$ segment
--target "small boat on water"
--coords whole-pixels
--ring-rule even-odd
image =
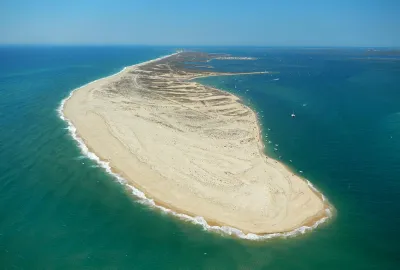
[[[296,116],[294,112],[294,110],[291,115],[292,118],[295,118]]]

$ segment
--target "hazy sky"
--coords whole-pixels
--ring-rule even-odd
[[[71,44],[146,44],[169,45],[247,45],[322,46],[393,46],[400,47],[400,0],[247,0],[243,1],[227,0],[141,0],[0,0],[0,43]]]

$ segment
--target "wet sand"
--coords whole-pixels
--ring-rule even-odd
[[[239,102],[239,98],[229,93],[205,86],[191,80],[198,77],[209,76],[234,75],[227,73],[210,72],[182,64],[189,62],[206,62],[219,55],[209,55],[202,53],[179,53],[169,57],[129,67],[115,75],[98,80],[75,91],[65,104],[63,110],[64,115],[76,128],[78,134],[89,148],[104,161],[108,161],[113,170],[121,175],[132,185],[160,204],[177,212],[195,216],[202,216],[210,224],[229,226],[239,229],[246,233],[264,234],[291,231],[306,225],[310,226],[327,215],[328,204],[319,193],[311,188],[305,180],[294,174],[278,161],[265,156],[255,113],[248,107]]]

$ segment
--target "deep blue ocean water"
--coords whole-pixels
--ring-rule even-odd
[[[57,108],[70,91],[88,82],[117,72],[125,66],[152,59],[173,52],[173,47],[87,47],[16,46],[0,48],[0,269],[398,269],[400,265],[398,229],[400,225],[400,61],[394,52],[371,54],[364,49],[238,48],[194,48],[205,51],[230,53],[234,55],[258,57],[256,61],[210,61],[217,71],[272,71],[272,74],[203,78],[198,81],[236,94],[259,113],[267,154],[279,159],[295,171],[308,179],[327,197],[337,210],[335,218],[312,232],[298,237],[257,242],[237,239],[204,231],[201,227],[182,221],[136,202],[133,196],[101,168],[83,156],[66,129],[66,125],[57,115]],[[294,111],[296,118],[289,117]]]

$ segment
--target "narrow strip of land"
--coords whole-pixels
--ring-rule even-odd
[[[236,96],[189,80],[199,77],[208,76],[233,75],[229,73],[211,72],[186,63],[191,62],[206,62],[219,55],[212,56],[202,53],[179,53],[163,59],[127,68],[119,74],[101,79],[77,90],[64,106],[64,113],[67,118],[77,129],[79,135],[88,147],[102,159],[110,162],[112,169],[120,174],[132,185],[141,190],[158,203],[179,212],[195,216],[202,216],[211,224],[231,226],[240,230],[259,234],[291,231],[304,225],[311,225],[326,215],[327,203],[322,200],[322,196],[311,189],[304,180],[291,172],[282,164],[265,156],[255,113],[248,107],[242,104]]]

